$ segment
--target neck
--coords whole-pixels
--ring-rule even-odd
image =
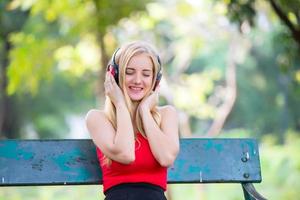
[[[132,103],[132,107],[135,114],[136,112],[140,102],[136,101],[135,101],[133,102]]]
[[[134,132],[137,133],[138,131],[136,125],[135,121],[136,123],[136,115],[137,113],[135,112],[138,112],[138,107],[140,102],[138,101],[134,101],[136,102],[132,102],[132,108],[134,112],[133,111],[134,115],[132,120],[134,121],[132,121],[133,125]]]

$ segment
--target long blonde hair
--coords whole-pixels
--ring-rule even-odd
[[[121,47],[115,54],[115,61],[119,66],[119,86],[124,94],[125,100],[126,105],[130,113],[132,123],[136,123],[136,126],[139,132],[147,139],[141,117],[137,111],[135,115],[133,108],[133,103],[128,95],[126,91],[125,80],[125,72],[129,62],[132,57],[140,54],[144,53],[149,56],[152,62],[153,66],[153,76],[151,90],[146,94],[144,98],[148,97],[152,92],[155,85],[157,75],[160,69],[160,63],[158,55],[154,49],[151,45],[145,42],[139,41],[129,43]],[[116,109],[114,105],[107,95],[104,108],[105,113],[115,130],[117,129],[116,116]],[[155,109],[151,110],[151,113],[154,119],[159,127],[161,122],[161,117],[156,107]],[[113,61],[113,58],[111,58],[110,65]],[[135,119],[135,122],[132,120]]]

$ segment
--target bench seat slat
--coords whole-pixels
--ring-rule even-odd
[[[202,139],[197,138],[193,139],[183,139],[181,142],[181,150],[177,160],[175,162],[174,167],[170,167],[168,171],[168,182],[175,183],[181,182],[192,183],[197,183],[201,182],[206,183],[219,183],[261,182],[261,172],[259,158],[259,154],[256,140],[250,139]]]
[[[102,174],[97,160],[95,147],[91,140],[87,139],[81,139],[79,140],[4,140],[0,141],[0,186],[20,186],[43,185],[67,185],[102,184]],[[168,172],[168,183],[244,183],[256,183],[261,182],[261,178],[259,156],[257,141],[253,139],[180,139],[180,152],[173,166],[169,167]]]

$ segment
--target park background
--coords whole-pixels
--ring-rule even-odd
[[[160,89],[160,104],[173,104],[178,110],[180,121],[180,137],[250,137],[257,138],[259,142],[263,182],[255,185],[259,192],[269,199],[276,200],[299,200],[300,178],[300,33],[300,0],[159,0],[155,1],[143,0],[0,0],[0,138],[42,139],[89,138],[85,125],[84,118],[87,111],[92,108],[101,108],[104,100],[103,87],[105,68],[110,56],[119,45],[134,40],[145,40],[157,47],[163,63],[163,78]],[[84,199],[88,200],[103,199],[102,186],[24,187],[0,187],[0,200],[38,199],[45,200]],[[240,184],[212,184],[200,185],[179,184],[169,185],[171,200],[204,200],[219,199],[237,200],[242,198],[242,190]]]

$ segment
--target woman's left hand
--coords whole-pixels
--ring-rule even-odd
[[[159,87],[157,87],[149,96],[142,100],[142,101],[139,106],[140,112],[147,111],[147,110],[151,111],[152,110],[157,106],[159,98],[158,99],[159,95],[158,97],[158,91]]]

